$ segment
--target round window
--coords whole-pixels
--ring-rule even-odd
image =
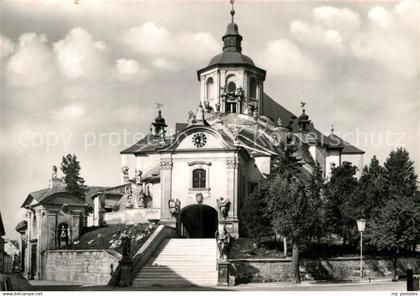
[[[229,93],[234,93],[236,90],[236,85],[232,80],[230,83],[229,81],[227,88]]]

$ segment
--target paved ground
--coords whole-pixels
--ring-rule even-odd
[[[310,282],[305,282],[299,285],[296,285],[288,283],[258,283],[244,284],[233,287],[216,287],[212,288],[198,287],[183,287],[167,289],[157,287],[141,290],[148,290],[152,291],[161,290],[197,290],[216,290],[253,291],[257,290],[262,291],[405,291],[406,287],[406,282],[402,281],[397,282],[393,282],[389,280],[377,281],[369,283],[365,282],[359,283],[338,283],[324,282],[320,283]],[[134,290],[130,288],[124,288],[104,286],[85,286],[70,284],[66,282],[36,281],[31,281],[29,282],[32,286],[33,290],[50,291],[92,290]]]

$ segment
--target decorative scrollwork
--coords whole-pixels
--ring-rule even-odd
[[[171,159],[166,159],[168,160],[162,160],[160,161],[160,165],[161,169],[172,169],[173,163]]]
[[[238,164],[236,160],[234,159],[227,159],[226,162],[227,169],[236,169],[238,166]]]

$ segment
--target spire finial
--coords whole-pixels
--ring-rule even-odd
[[[334,132],[334,124],[331,124],[331,134],[335,133]]]
[[[232,17],[231,22],[234,23],[234,14],[235,16],[234,4],[235,0],[230,0],[231,5],[232,7],[230,12],[231,16]]]

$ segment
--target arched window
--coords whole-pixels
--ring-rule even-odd
[[[252,77],[250,81],[250,98],[256,99],[257,93],[257,87],[256,78],[254,77]]]
[[[215,97],[215,92],[214,81],[212,77],[211,77],[207,79],[206,84],[206,99],[209,100],[214,99]]]
[[[204,169],[194,169],[192,172],[192,188],[206,188],[206,170]]]
[[[236,90],[236,86],[235,82],[231,81],[230,81],[227,86],[227,91],[230,93],[234,93]]]

